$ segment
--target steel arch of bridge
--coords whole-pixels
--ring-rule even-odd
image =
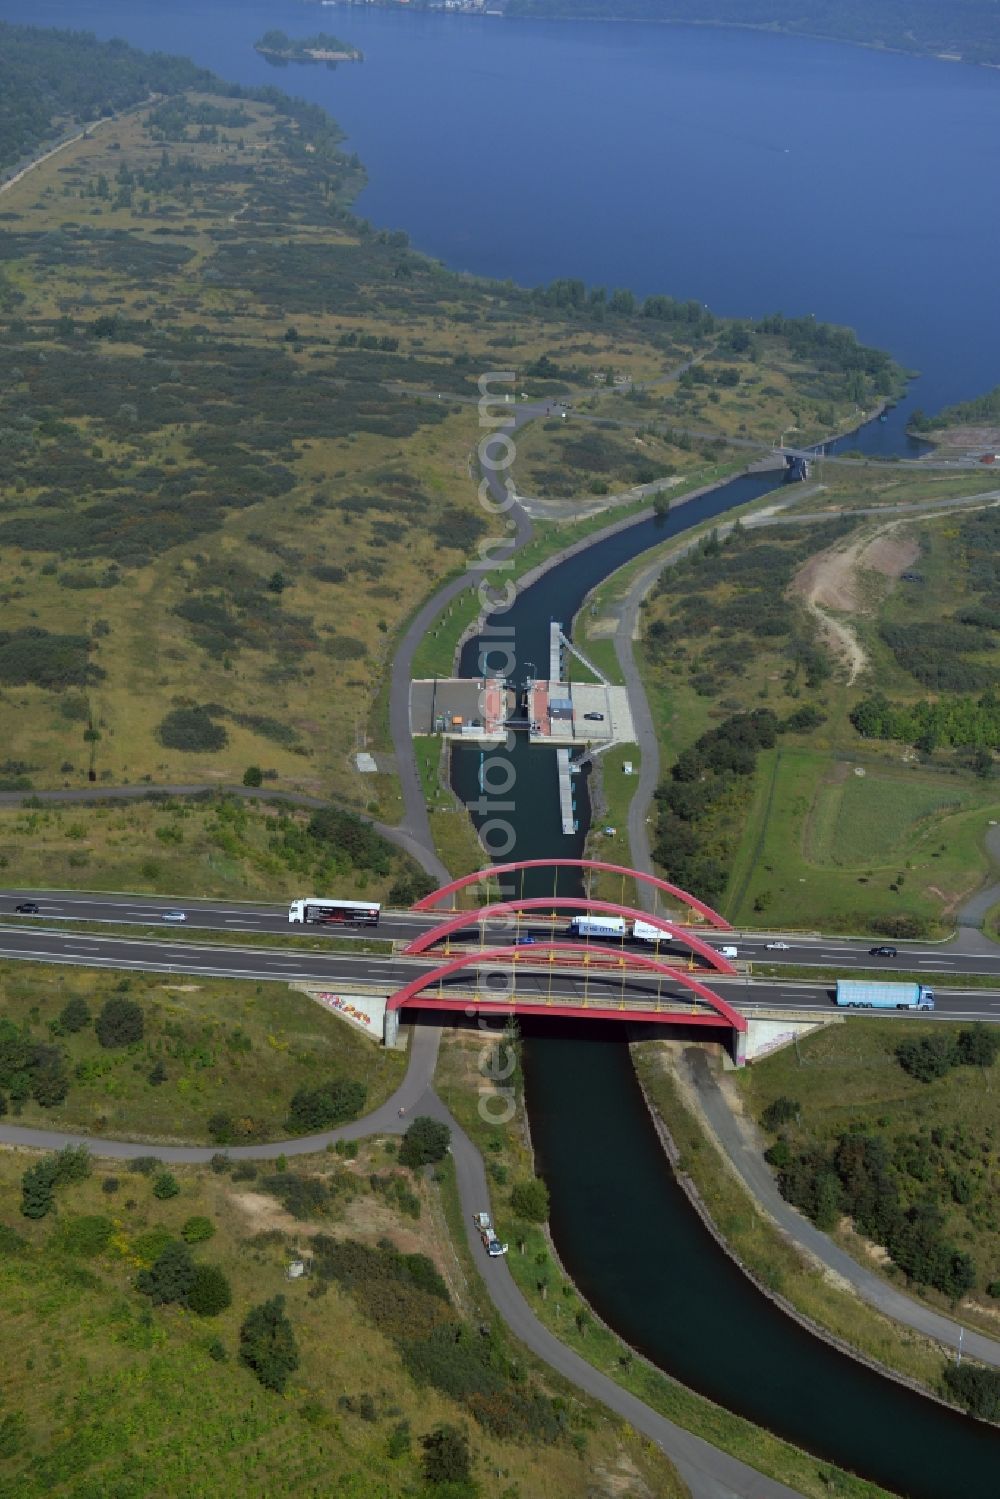
[[[496,903],[458,914],[414,938],[403,950],[406,955],[421,955],[436,943],[465,928],[474,926],[498,916],[536,910],[554,911],[556,906],[591,912],[604,912],[643,921],[661,928],[665,937],[676,936],[706,960],[715,971],[731,976],[738,974],[736,968],[716,950],[686,929],[657,916],[652,916],[628,906],[606,901],[575,897],[534,897]]]
[[[474,1009],[494,1010],[498,1012],[551,1015],[557,1013],[573,1017],[594,1017],[681,1023],[725,1027],[745,1034],[748,1024],[746,1017],[692,976],[661,961],[642,954],[628,953],[627,958],[636,969],[662,975],[688,989],[710,1007],[712,1014],[696,1011],[682,1013],[675,1010],[626,1008],[624,998],[620,1005],[587,1003],[581,1006],[556,999],[520,1000],[514,994],[497,999],[476,1000]],[[469,1003],[458,996],[451,998],[441,993],[433,997],[421,997],[423,991],[464,969],[475,969],[494,961],[509,961],[514,968],[520,960],[537,963],[539,953],[567,951],[579,954],[589,953],[591,949],[569,942],[534,944],[530,949],[508,946],[467,952],[415,977],[387,1000],[387,1011],[399,1010],[408,1004],[430,1009],[469,1010]]]
[[[682,888],[645,872],[597,860],[563,858],[525,860],[493,865],[452,881],[417,901],[412,910],[431,910],[442,899],[474,884],[505,874],[518,873],[535,868],[558,868],[562,867],[599,870],[633,878],[639,883],[648,885],[673,897],[701,916],[717,929],[731,930],[730,923],[718,912]]]

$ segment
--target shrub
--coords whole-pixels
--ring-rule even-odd
[[[792,1153],[787,1139],[782,1135],[764,1153],[765,1160],[778,1171],[784,1170],[792,1160]]]
[[[144,1016],[140,1005],[121,996],[113,996],[104,1003],[95,1022],[95,1030],[101,1046],[108,1049],[126,1046],[142,1040],[144,1032]]]
[[[140,1271],[136,1279],[137,1289],[151,1299],[154,1304],[180,1303],[186,1305],[189,1294],[195,1282],[196,1267],[188,1247],[183,1243],[172,1241],[167,1244],[149,1269]]]
[[[41,628],[31,626],[13,632],[0,630],[0,683],[7,685],[31,685],[52,689],[84,685],[101,680],[105,675],[103,669],[89,663],[90,641],[87,636],[53,634]]]
[[[216,724],[205,707],[176,708],[166,715],[159,725],[157,733],[161,743],[166,747],[188,752],[215,752],[225,748],[228,742],[228,734],[223,726]]]
[[[1000,1421],[1000,1371],[965,1363],[959,1366],[949,1364],[945,1370],[944,1379],[950,1393],[963,1405],[969,1413],[983,1420],[994,1422]]]
[[[30,1081],[31,1096],[43,1107],[53,1107],[64,1100],[69,1090],[69,1077],[62,1054],[57,1048],[41,1045],[33,1047]]]
[[[315,1088],[300,1088],[291,1099],[288,1122],[289,1128],[302,1133],[325,1129],[358,1116],[363,1108],[367,1092],[365,1084],[355,1080],[332,1080]]]
[[[113,1195],[117,1193],[120,1188],[120,1182],[118,1178],[113,1176],[108,1176],[103,1179],[102,1184],[102,1191],[107,1195]]]
[[[927,934],[927,923],[924,918],[910,914],[890,915],[872,917],[868,922],[868,930],[877,935],[905,939],[919,938]]]
[[[159,1086],[167,1080],[167,1072],[164,1064],[162,1060],[158,1060],[149,1073],[147,1079],[151,1086]]]
[[[214,1339],[208,1346],[206,1350],[210,1358],[217,1362],[223,1362],[227,1360],[228,1355],[224,1346],[219,1339]]]
[[[163,1172],[156,1177],[153,1186],[153,1192],[155,1197],[160,1200],[167,1200],[180,1194],[180,1186],[175,1177],[169,1172]]]
[[[530,1222],[541,1223],[547,1220],[549,1212],[549,1197],[548,1190],[544,1182],[536,1177],[516,1183],[511,1191],[511,1207],[518,1216]]]
[[[131,1173],[152,1176],[161,1168],[162,1162],[156,1156],[138,1156],[130,1159],[128,1168]]]
[[[92,1019],[89,1007],[85,999],[81,996],[73,996],[65,1004],[59,1014],[58,1023],[62,1032],[70,1034],[77,1033],[88,1025]]]
[[[799,1113],[799,1105],[795,1100],[782,1096],[773,1101],[762,1113],[762,1125],[770,1132],[776,1132],[780,1126],[797,1118]]]
[[[44,1157],[26,1170],[22,1178],[22,1198],[21,1211],[24,1216],[38,1220],[48,1214],[54,1204],[54,1192],[57,1185],[84,1180],[90,1173],[90,1158],[86,1147],[67,1146],[62,1151]]]
[[[447,1125],[428,1116],[417,1116],[406,1130],[399,1152],[399,1159],[402,1164],[415,1169],[425,1164],[440,1161],[446,1155],[450,1142],[450,1130]]]
[[[1000,1037],[992,1028],[978,1022],[970,1028],[964,1028],[958,1032],[955,1049],[956,1059],[960,1065],[992,1067],[1000,1050]]]
[[[389,1436],[387,1444],[387,1456],[391,1459],[396,1459],[408,1455],[412,1446],[412,1437],[409,1420],[402,1420],[396,1424]]]
[[[284,1312],[284,1297],[279,1295],[251,1309],[241,1327],[239,1337],[239,1360],[251,1369],[264,1387],[278,1393],[283,1393],[289,1376],[299,1365],[298,1351],[292,1327]]]
[[[216,1113],[209,1117],[206,1124],[207,1130],[214,1143],[225,1144],[231,1143],[234,1135],[234,1127],[232,1118],[226,1114]]]
[[[300,1220],[308,1219],[325,1213],[329,1207],[330,1195],[326,1184],[317,1178],[282,1173],[264,1178],[262,1186],[280,1201],[287,1211]]]
[[[426,1483],[434,1485],[468,1485],[471,1479],[471,1461],[468,1434],[462,1429],[450,1424],[443,1424],[436,1427],[422,1438],[423,1455],[421,1465],[422,1474]]]
[[[252,765],[247,767],[243,775],[242,782],[245,787],[258,787],[262,785],[263,777],[263,773],[260,766]]]
[[[209,1218],[195,1215],[187,1219],[181,1230],[181,1235],[184,1241],[189,1244],[194,1244],[207,1241],[215,1235],[215,1226]]]
[[[950,1036],[943,1033],[900,1042],[896,1048],[896,1057],[904,1071],[923,1082],[929,1082],[944,1076],[956,1062],[956,1044]]]
[[[190,1309],[197,1315],[205,1317],[218,1315],[232,1304],[232,1294],[228,1279],[218,1266],[206,1264],[196,1266],[194,1280],[188,1293],[187,1302]]]
[[[307,830],[310,838],[335,850],[338,856],[348,858],[353,868],[370,870],[377,874],[384,875],[390,872],[393,851],[390,844],[368,823],[353,814],[334,807],[326,807],[315,812],[310,819]]]
[[[93,1215],[67,1218],[59,1223],[54,1239],[59,1248],[69,1254],[89,1258],[102,1253],[109,1243],[113,1230],[113,1224],[105,1217]]]

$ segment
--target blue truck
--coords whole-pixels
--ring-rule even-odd
[[[871,981],[843,979],[837,981],[836,1004],[841,1007],[876,1009],[934,1010],[935,1006],[934,991],[915,982],[891,981]]]

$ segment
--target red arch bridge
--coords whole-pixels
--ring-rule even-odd
[[[538,1015],[704,1027],[729,1032],[738,1062],[744,1057],[747,1019],[680,962],[696,955],[713,971],[733,977],[736,971],[731,963],[689,928],[665,915],[643,912],[630,905],[589,896],[561,895],[555,889],[553,894],[496,901],[474,910],[455,912],[411,941],[404,951],[406,957],[433,956],[440,961],[418,972],[388,999],[385,1019],[387,1044],[394,1042],[402,1010],[458,1011],[467,1015],[500,1019],[510,1015]],[[663,954],[659,940],[654,939],[655,956],[626,945],[625,940],[571,940],[560,935],[533,937],[528,946],[516,937],[523,915],[548,915],[555,922],[563,911],[621,916],[627,924],[638,920],[662,932],[664,944],[680,943],[689,950],[685,955]],[[451,883],[416,903],[414,910],[430,910],[450,894],[469,886],[481,886],[498,874],[522,875],[525,870],[546,867],[598,870],[655,887],[717,929],[729,929],[724,918],[696,898],[657,878],[599,861],[556,859],[495,866]],[[452,947],[452,939],[478,935],[478,945]]]

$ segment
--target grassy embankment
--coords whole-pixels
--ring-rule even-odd
[[[453,877],[473,872],[489,862],[480,844],[472,823],[447,783],[450,751],[438,736],[418,736],[412,740],[430,823],[435,850]]]
[[[580,1355],[664,1415],[763,1472],[777,1478],[811,1499],[821,1499],[831,1491],[858,1499],[889,1499],[882,1489],[814,1459],[780,1439],[684,1388],[633,1354],[621,1340],[595,1320],[553,1256],[547,1233],[540,1226],[519,1221],[510,1206],[510,1185],[533,1174],[533,1160],[525,1139],[520,1069],[501,1086],[516,1088],[518,1107],[510,1124],[500,1127],[484,1122],[478,1104],[492,1095],[498,1086],[485,1072],[490,1053],[483,1036],[457,1031],[444,1039],[435,1085],[456,1118],[483,1152],[491,1182],[492,1209],[499,1236],[510,1243],[508,1262],[520,1289],[535,1312],[557,1336]],[[498,1097],[490,1111],[496,1116],[503,1101]]]
[[[946,506],[949,501],[988,496],[1000,488],[1000,477],[996,472],[974,469],[960,473],[870,461],[862,467],[849,466],[820,458],[812,463],[810,480],[801,499],[792,498],[786,513],[818,514],[901,507],[903,519],[908,506]],[[823,485],[821,493],[815,493],[813,485]]]
[[[130,974],[120,977],[89,969],[6,962],[0,965],[0,1012],[34,1044],[58,1047],[71,1083],[65,1100],[43,1108],[30,1096],[15,1104],[13,1085],[0,1090],[10,1095],[11,1116],[18,1122],[38,1127],[165,1142],[208,1144],[207,1120],[220,1113],[240,1122],[235,1143],[282,1138],[296,1132],[287,1127],[289,1103],[297,1088],[316,1088],[331,1079],[361,1082],[367,1091],[362,1113],[378,1105],[400,1084],[407,1063],[403,1053],[387,1051],[302,994],[275,983]],[[145,1023],[143,1039],[127,1047],[102,1048],[91,1023],[72,1033],[57,1025],[59,1014],[73,996],[84,998],[93,1018],[111,995],[120,995],[141,1005]],[[157,1062],[164,1064],[165,1081],[149,1081]]]
[[[789,1128],[791,1139],[828,1146],[845,1132],[881,1137],[888,1149],[889,1171],[903,1207],[929,1201],[943,1214],[942,1237],[972,1257],[977,1270],[975,1288],[960,1300],[956,1315],[995,1337],[1000,1333],[998,1302],[986,1287],[1000,1291],[1000,1263],[997,1208],[1000,1166],[995,1142],[1000,1129],[1000,1092],[995,1091],[997,1067],[956,1066],[935,1081],[923,1082],[905,1072],[896,1057],[896,1045],[940,1034],[940,1028],[916,1021],[902,1029],[877,1018],[822,1031],[748,1069],[735,1083],[755,1119],[780,1095],[795,1100],[800,1115]],[[849,1221],[843,1218],[833,1232],[836,1240],[865,1265],[905,1287],[906,1279],[883,1251],[855,1233]],[[952,1302],[931,1287],[921,1286],[913,1291],[943,1311],[953,1312]]]
[[[24,1499],[89,1490],[102,1493],[195,1492],[210,1498],[232,1494],[235,1481],[250,1495],[297,1494],[318,1484],[324,1492],[388,1499],[439,1492],[419,1482],[420,1438],[441,1422],[470,1427],[474,1474],[501,1495],[576,1496],[585,1480],[599,1499],[681,1498],[686,1491],[666,1461],[596,1408],[564,1392],[573,1435],[554,1442],[503,1441],[468,1420],[465,1407],[411,1376],[397,1343],[342,1284],[310,1277],[288,1282],[285,1267],[321,1231],[374,1248],[387,1237],[405,1253],[426,1254],[443,1278],[456,1316],[467,1318],[478,1297],[473,1278],[448,1241],[441,1190],[433,1179],[399,1174],[394,1143],[375,1140],[350,1161],[326,1154],[294,1163],[318,1189],[333,1188],[322,1215],[304,1223],[289,1215],[247,1168],[221,1175],[204,1168],[174,1168],[179,1195],[158,1201],[150,1178],[113,1164],[57,1192],[57,1215],[34,1223],[20,1215],[18,1178],[32,1157],[20,1152],[0,1156],[0,1311],[7,1329],[16,1329],[0,1377],[0,1427],[4,1434],[4,1493]],[[207,1218],[215,1233],[193,1250],[197,1261],[221,1266],[232,1285],[232,1307],[205,1319],[175,1306],[153,1307],[135,1288],[135,1277],[194,1216]],[[265,1391],[238,1361],[238,1328],[250,1306],[283,1294],[301,1360],[283,1396]],[[369,1188],[371,1172],[407,1188],[406,1205]]]
[[[407,880],[415,868],[407,857],[379,839],[372,844],[372,858],[380,868],[352,863],[348,852],[308,833],[312,813],[279,804],[221,796],[114,801],[99,805],[30,804],[19,808],[0,807],[0,865],[5,883],[31,889],[84,889],[281,902],[302,895],[306,885],[334,886],[339,895],[384,901],[395,882]],[[363,843],[361,857],[368,859],[368,845]]]
[[[775,749],[759,753],[755,777],[738,777],[723,812],[699,831],[706,852],[719,858],[729,876],[716,901],[738,923],[855,931],[892,929],[901,920],[930,935],[948,931],[957,905],[980,884],[989,868],[981,840],[1000,803],[991,777],[971,774],[967,756],[946,747],[919,755],[899,744],[861,739],[848,718],[853,707],[877,687],[894,701],[920,701],[928,692],[892,652],[882,629],[929,630],[978,598],[969,581],[957,513],[936,519],[868,520],[832,540],[793,526],[747,531],[740,558],[725,545],[718,560],[709,555],[666,575],[643,613],[644,638],[638,649],[663,751],[664,769],[703,732],[740,710],[771,709],[781,722],[806,707],[819,721],[781,733]],[[839,649],[826,644],[830,626],[848,632],[859,668],[852,682]],[[824,499],[832,507],[859,500],[855,477],[841,473]],[[900,500],[910,480],[891,475],[877,483],[881,500]],[[921,477],[921,490],[954,494],[964,487],[951,476],[945,481]],[[896,573],[916,569],[920,583],[897,582]],[[965,658],[990,670],[989,653]]]

